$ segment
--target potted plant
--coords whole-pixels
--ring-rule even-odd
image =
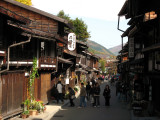
[[[37,107],[37,102],[35,100],[32,100],[31,104],[30,102],[29,113],[31,116],[34,116],[38,114]]]
[[[24,119],[28,117],[29,117],[29,110],[28,112],[30,104],[30,103],[29,99],[27,99],[22,103],[21,107],[23,107],[23,112],[21,113],[21,117]]]
[[[2,107],[0,107],[0,120],[3,120],[1,112]]]
[[[21,114],[21,117],[24,119],[29,117],[29,111],[27,110],[25,111]]]
[[[46,111],[46,108],[43,102],[44,101],[38,100],[36,100],[36,105],[35,103],[36,107],[36,108],[39,113],[44,112],[45,109]]]
[[[29,111],[29,115],[34,116],[38,114],[37,110],[35,109],[30,109]]]

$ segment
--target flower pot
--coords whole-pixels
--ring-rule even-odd
[[[29,115],[34,116],[38,114],[37,110],[29,110]]]
[[[0,116],[0,120],[3,120],[1,114]]]
[[[29,116],[30,115],[22,114],[21,113],[21,118],[24,119],[28,118]]]
[[[44,107],[44,111],[46,111],[46,107]]]

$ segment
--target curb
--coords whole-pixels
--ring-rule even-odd
[[[66,106],[69,102],[69,100],[67,100],[64,104],[60,106],[60,108],[53,111],[54,112],[47,113],[49,114],[45,116],[42,120],[50,120],[58,111],[62,109],[62,107]]]

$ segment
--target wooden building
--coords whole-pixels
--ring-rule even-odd
[[[99,59],[101,59],[97,56],[92,54],[88,51],[88,45],[86,43],[79,41],[77,41],[77,51],[76,66],[76,72],[78,77],[78,81],[80,82],[84,81],[83,82],[91,81],[92,78],[97,78],[97,77],[99,74]]]
[[[140,0],[142,1],[134,0],[126,0],[125,4],[123,6],[118,15],[120,20],[121,15],[126,17],[126,19],[130,18],[129,23],[127,24],[131,26],[125,31],[123,33],[121,37],[128,37],[128,53],[129,71],[128,80],[130,80],[134,83],[133,85],[135,93],[135,97],[136,96],[134,100],[142,101],[143,100],[147,101],[148,104],[147,109],[150,114],[159,113],[160,111],[160,103],[158,102],[160,99],[160,90],[159,83],[160,75],[159,54],[160,46],[159,48],[160,38],[160,25],[159,8],[160,6],[156,0],[150,1]],[[119,69],[120,71],[124,71],[124,69],[120,68]],[[119,66],[123,64],[121,60]],[[120,54],[121,58],[119,59],[122,59],[122,57]],[[131,77],[133,75],[132,79],[130,79]],[[119,21],[118,22],[119,25]]]
[[[37,65],[39,76],[35,81],[34,86],[34,95],[35,99],[39,99],[47,103],[49,102],[51,96],[50,91],[53,86],[60,80],[61,80],[63,84],[66,84],[66,78],[69,78],[67,85],[73,87],[80,82],[80,72],[86,75],[93,72],[98,74],[98,60],[99,58],[91,54],[87,51],[88,47],[86,43],[78,41],[74,50],[70,51],[67,47],[70,43],[67,37],[69,33],[65,33],[64,27],[71,28],[68,21],[53,15],[29,6],[20,3],[13,0],[1,0],[0,3],[0,67],[0,107],[3,118],[6,118],[21,112],[21,104],[27,97],[27,86],[30,73],[32,69],[33,63],[33,57],[37,58]],[[76,77],[78,74],[78,78]]]
[[[58,71],[58,65],[61,60],[58,56],[59,49],[58,44],[62,43],[67,45],[67,40],[66,35],[64,31],[64,27],[70,27],[67,21],[58,17],[37,9],[20,3],[13,0],[1,0],[0,3],[0,63],[0,106],[2,113],[3,118],[11,116],[20,112],[21,108],[20,106],[22,102],[26,99],[27,95],[26,90],[27,92],[27,80],[33,65],[33,57],[36,57],[37,59],[39,73],[39,77],[35,81],[35,99],[40,99],[44,101],[44,104],[48,102],[50,98],[51,80],[51,76],[53,73]]]

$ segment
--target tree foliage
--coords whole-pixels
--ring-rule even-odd
[[[100,59],[99,61],[101,65],[101,67],[100,67],[103,73],[105,72],[105,67],[106,63],[105,59]]]
[[[86,30],[88,29],[87,26],[82,19],[76,18],[77,19],[73,20],[72,25],[73,23],[74,29],[73,31],[76,35],[78,40],[80,40],[84,42],[86,42],[90,36],[90,33]]]
[[[57,15],[57,16],[67,20],[70,21],[71,20],[68,14],[65,14],[63,10],[61,10]]]
[[[87,26],[82,19],[77,18],[74,20],[70,18],[68,14],[65,14],[63,10],[61,10],[57,15],[57,16],[62,18],[68,20],[70,24],[71,23],[73,26],[73,30],[69,31],[70,32],[74,32],[76,35],[77,39],[81,41],[86,42],[90,36],[90,33],[88,31],[88,27]]]
[[[30,0],[14,0],[17,1],[26,5],[32,6],[30,5],[32,5],[32,1]]]

